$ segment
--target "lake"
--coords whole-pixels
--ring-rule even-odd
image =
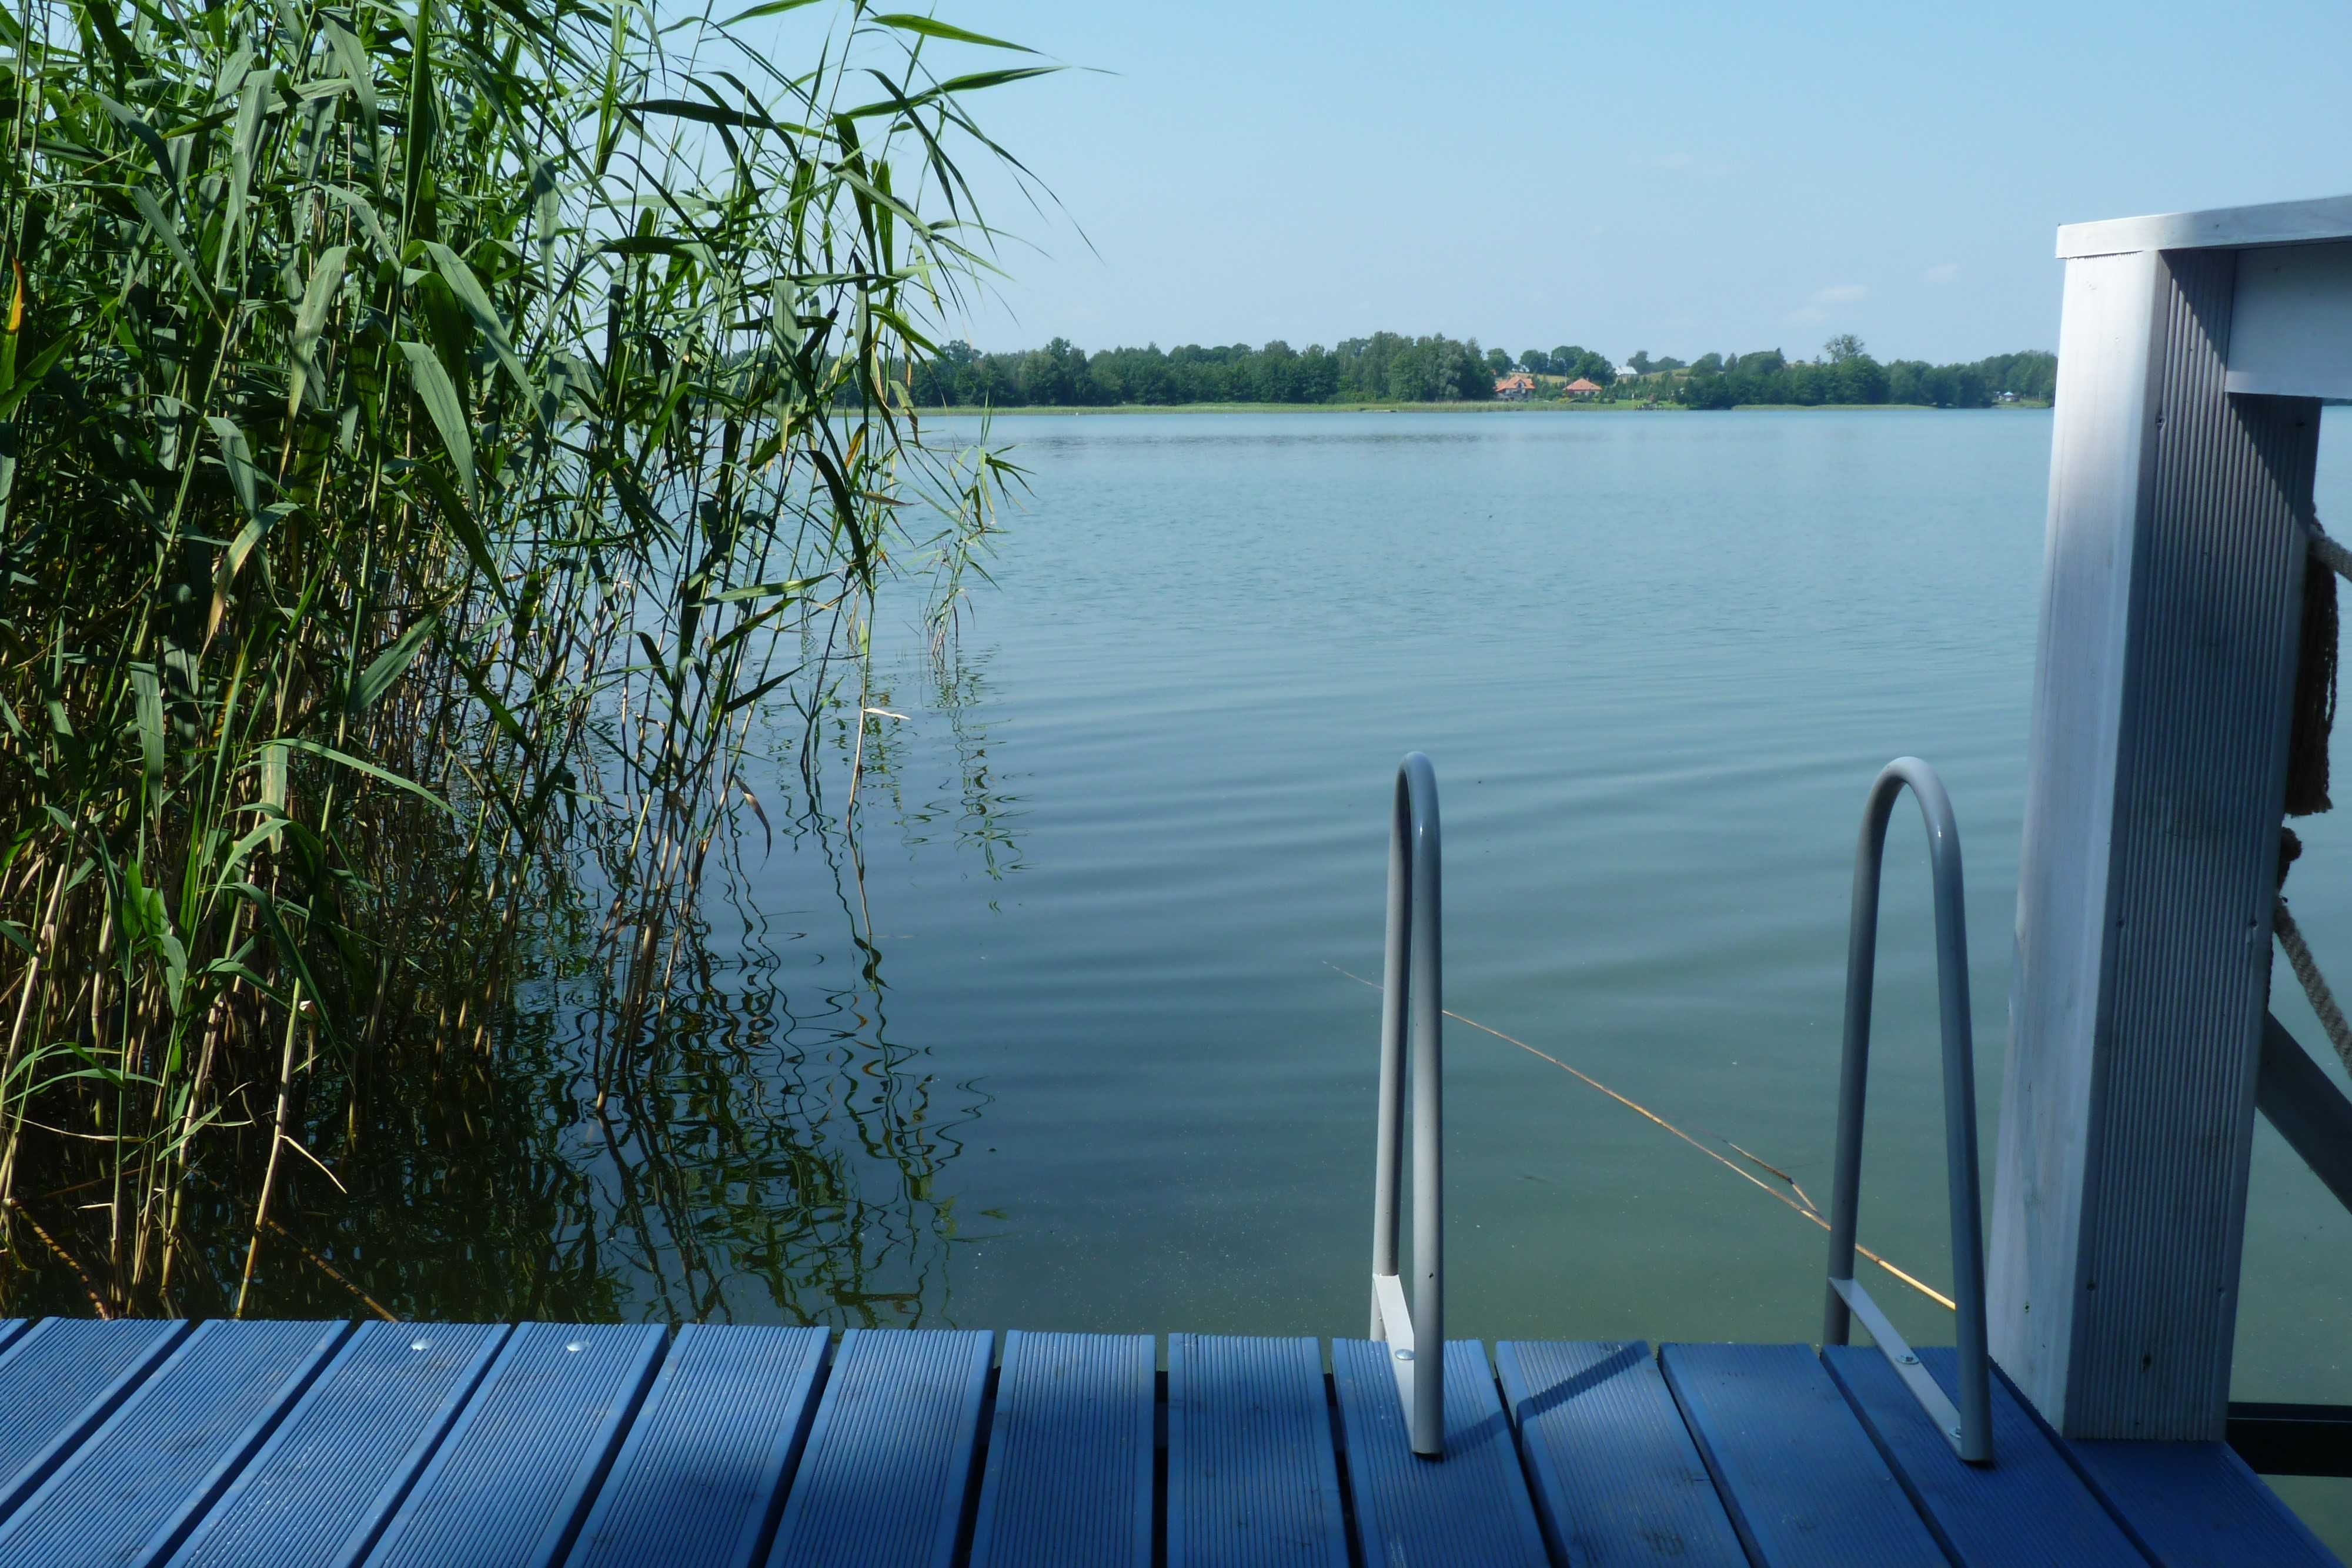
[[[1357,1335],[1366,1322],[1377,1028],[1379,971],[1389,791],[1407,749],[1433,758],[1444,803],[1446,1002],[1634,1100],[1776,1190],[1769,1164],[1826,1205],[1851,858],[1862,800],[1878,766],[1910,751],[1943,771],[1965,844],[1985,1152],[1995,1145],[2051,424],[2046,412],[1732,413],[1316,413],[1006,417],[992,428],[1031,476],[959,639],[931,658],[914,593],[885,606],[867,738],[854,836],[840,832],[853,739],[836,732],[818,750],[824,811],[807,815],[790,710],[762,737],[751,776],[771,820],[736,842],[674,1028],[686,1044],[662,1089],[594,1114],[573,1071],[584,1022],[560,985],[533,988],[510,1028],[559,1088],[525,1114],[544,1136],[486,1138],[510,1172],[449,1207],[466,1248],[374,1227],[338,1257],[404,1312]],[[1808,1341],[1819,1331],[1824,1236],[1753,1182],[1545,1060],[1455,1024],[1446,1039],[1449,1330],[1458,1336]],[[1928,1281],[1950,1281],[1927,878],[1916,811],[1903,805],[1890,841],[1862,1240]],[[2257,1137],[2238,1364],[2239,1397],[2352,1400],[2344,1340],[2352,1223],[2265,1125]],[[2316,821],[2290,893],[2324,964],[2352,975],[2352,825]],[[2323,457],[2321,514],[2352,518],[2352,424],[2336,415]],[[1888,1279],[1869,1283],[1907,1333],[1944,1341],[1948,1315]],[[2341,1482],[2280,1483],[2341,1546],[2352,1534]],[[2308,1043],[2323,1039],[2281,967],[2278,1013]],[[932,443],[971,440],[970,422],[937,422]]]
[[[942,1150],[904,1269],[882,1270],[929,1323],[1360,1334],[1366,1301],[1377,997],[1338,971],[1379,974],[1388,794],[1401,753],[1428,751],[1444,795],[1447,1003],[1574,1066],[1734,1159],[1747,1149],[1827,1203],[1848,885],[1858,811],[1875,768],[1903,751],[1931,759],[1953,792],[1965,849],[1987,1163],[1998,1113],[2050,441],[2047,413],[1862,411],[1714,416],[1378,413],[1037,417],[995,423],[1033,477],[962,639],[954,702],[907,651],[887,692],[894,800],[919,821],[865,826],[864,894],[879,957],[865,1007],[888,1021],[877,1096],[919,1080]],[[1823,1236],[1764,1192],[1549,1062],[1456,1024],[1447,1035],[1449,1328],[1459,1335],[1806,1340],[1818,1333]],[[1950,1281],[1925,854],[1907,803],[1890,841],[1862,1238],[1932,1283]],[[2256,1150],[2237,1380],[2240,1397],[2352,1399],[2343,1338],[2352,1224],[2265,1124]],[[786,992],[855,966],[831,870],[772,856],[754,877],[758,906],[802,936],[777,975]],[[2323,961],[2352,970],[2352,831],[2320,819],[2291,893]],[[2331,416],[2320,512],[2352,517],[2352,422]],[[1883,1277],[1870,1282],[1908,1333],[1947,1339],[1948,1315]],[[2337,1483],[2285,1483],[2315,1517],[2336,1516]],[[2325,1050],[2282,965],[2281,1017]]]

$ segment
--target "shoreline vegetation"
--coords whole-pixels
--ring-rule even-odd
[[[1445,413],[1462,414],[1594,415],[1692,413],[1687,404],[1661,402],[1654,404],[1618,401],[1486,401],[1475,402],[1361,402],[1315,403],[1249,402],[1208,402],[1166,404],[1125,403],[1107,405],[946,405],[919,409],[920,418],[989,418],[1027,416],[1119,416],[1172,414]],[[1881,402],[1768,403],[1736,403],[1728,412],[1762,413],[1871,412],[1941,413],[1936,404]],[[2020,399],[1990,404],[1986,411],[2044,411],[2053,406],[2048,399]]]
[[[1376,334],[1296,350],[1287,342],[1087,350],[1062,338],[1021,352],[982,352],[960,339],[893,371],[919,410],[994,408],[997,412],[1243,404],[1263,407],[1655,406],[1716,411],[1745,406],[1914,406],[1948,409],[2050,402],[2055,394],[2056,355],[2033,350],[1943,365],[1902,359],[1881,362],[1851,333],[1833,337],[1811,359],[1793,359],[1779,349],[1728,354],[1709,352],[1690,362],[1637,352],[1620,367],[1595,351],[1571,345],[1512,354],[1443,335]]]
[[[920,599],[942,667],[1010,467],[982,442],[949,453],[917,443],[892,366],[925,353],[997,269],[959,157],[1030,183],[971,116],[973,95],[1060,68],[934,17],[772,0],[726,24],[578,1],[423,0],[403,6],[151,5],[35,0],[0,35],[9,157],[0,164],[0,1308],[11,1315],[302,1315],[446,1309],[450,1260],[473,1257],[474,1316],[608,1313],[625,1278],[656,1280],[694,1316],[739,1269],[784,1300],[862,1287],[872,1255],[863,1190],[927,1191],[936,1157],[919,1091],[805,1099],[786,1120],[761,1112],[780,1019],[717,993],[710,893],[737,889],[762,835],[815,837],[854,868],[856,777],[888,747],[867,735],[877,601]],[[740,1237],[719,1236],[691,1189],[744,1150]]]

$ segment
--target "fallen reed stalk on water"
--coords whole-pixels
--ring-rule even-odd
[[[1830,1220],[1815,1208],[1791,1176],[1728,1141],[1724,1141],[1746,1158],[1788,1183],[1795,1197],[1773,1187],[1654,1112],[1558,1058],[1508,1034],[1448,1009],[1444,1016],[1510,1044],[1567,1072],[1589,1087],[1633,1111],[1717,1163],[1823,1230],[1830,1229]],[[1905,1285],[1948,1310],[1957,1310],[1954,1301],[1866,1247],[1857,1244],[1856,1251]],[[1359,984],[1379,992],[1383,987],[1327,960],[1327,967]]]

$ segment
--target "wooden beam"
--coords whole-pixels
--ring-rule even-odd
[[[2233,1401],[2229,1410],[2228,1442],[2250,1469],[2263,1475],[2298,1475],[2352,1478],[2352,1406]]]
[[[2342,1205],[2352,1210],[2352,1103],[2274,1017],[2267,1017],[2260,1054],[2256,1092],[2258,1109]]]
[[[2241,256],[2231,329],[2226,386],[2229,392],[2352,400],[2352,242],[2274,247]]]
[[[2062,259],[2150,251],[2213,248],[2242,249],[2246,247],[2352,239],[2352,195],[2191,212],[2142,216],[2064,225],[2058,230],[2056,255]]]
[[[2315,401],[2228,395],[2224,386],[2238,256],[2230,251],[2092,255],[2068,263],[2053,442],[2046,572],[2029,766],[2012,1001],[1989,1277],[1993,1354],[2054,1426],[2069,1437],[2219,1440],[2224,1434],[2257,1061],[2266,1006],[2277,841],[2318,420]]]

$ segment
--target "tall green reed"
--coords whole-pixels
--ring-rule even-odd
[[[26,0],[0,23],[0,88],[8,110],[0,412],[0,1218],[12,1264],[69,1269],[100,1312],[242,1308],[293,1170],[336,1178],[309,1098],[331,1082],[359,1113],[368,1088],[488,1055],[516,984],[562,961],[596,988],[596,1093],[632,1095],[656,1065],[707,859],[761,803],[739,766],[751,726],[790,712],[808,737],[856,683],[877,594],[918,576],[941,637],[1013,470],[995,451],[935,452],[917,436],[903,375],[991,264],[961,157],[1023,172],[971,115],[971,95],[1051,69],[1028,53],[928,17],[776,0],[726,21],[625,3]],[[240,1265],[192,1270],[181,1222],[191,1203],[250,1209]],[[1015,63],[943,76],[942,51]]]

